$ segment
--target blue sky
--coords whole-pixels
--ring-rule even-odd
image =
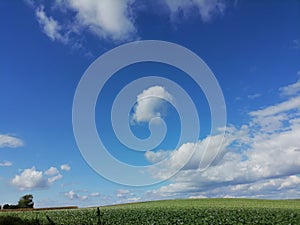
[[[283,1],[163,0],[147,1],[140,0],[110,1],[81,0],[39,1],[26,0],[20,1],[0,1],[0,23],[2,29],[0,47],[0,94],[1,98],[0,127],[0,204],[17,202],[23,194],[32,193],[37,207],[68,205],[87,206],[170,198],[223,197],[300,198],[300,145],[299,141],[300,125],[300,1]],[[76,89],[86,70],[98,57],[123,44],[143,40],[162,40],[180,45],[197,54],[213,72],[223,92],[227,114],[227,129],[223,138],[222,133],[211,134],[211,117],[209,103],[204,93],[186,73],[172,66],[153,62],[143,62],[122,68],[109,79],[99,95],[95,109],[95,119],[98,133],[111,155],[125,163],[137,166],[151,165],[162,159],[166,159],[160,166],[151,170],[146,178],[164,181],[154,185],[138,187],[126,186],[107,180],[94,171],[84,159],[74,137],[72,121],[72,107]],[[180,114],[171,102],[186,104],[184,100],[176,98],[170,87],[152,78],[142,83],[134,90],[136,103],[130,106],[123,100],[124,107],[131,107],[127,123],[138,138],[146,138],[150,135],[148,124],[154,117],[163,119],[167,127],[165,139],[151,151],[136,152],[120,142],[111,123],[111,108],[117,96],[125,86],[147,76],[156,76],[170,80],[183,88],[195,104],[200,122],[200,133],[195,140],[188,140],[182,143],[177,142],[181,134]],[[198,168],[205,160],[206,143],[210,143],[209,152],[218,152],[216,159],[205,171]],[[176,165],[187,164],[174,176],[168,179]],[[189,162],[185,162],[185,156],[190,154],[193,149],[197,149]],[[118,174],[117,168],[110,168],[112,174]],[[192,126],[188,133],[194,136]],[[162,125],[154,121],[153,126]]]

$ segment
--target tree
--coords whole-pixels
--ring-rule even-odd
[[[18,207],[21,208],[33,208],[34,204],[33,199],[33,195],[29,194],[22,196],[18,202]]]

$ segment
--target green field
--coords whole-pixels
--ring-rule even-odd
[[[106,224],[128,224],[132,225],[149,224],[241,224],[300,224],[300,200],[267,200],[245,199],[186,199],[184,200],[174,200],[158,201],[110,206],[105,206],[100,208],[101,216],[101,220]],[[4,212],[0,212],[0,217],[7,215],[15,215],[24,219],[38,219],[41,224],[49,224],[46,218],[47,214],[55,224],[74,225],[97,224],[97,212],[96,208],[85,208],[83,209],[55,210],[45,211]]]

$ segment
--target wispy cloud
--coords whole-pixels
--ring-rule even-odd
[[[294,39],[292,42],[292,48],[298,50],[300,49],[300,39]]]
[[[92,197],[96,197],[100,196],[100,193],[99,192],[93,192],[88,195]]]
[[[0,134],[0,148],[8,147],[9,148],[14,148],[21,147],[25,144],[24,143],[21,139],[11,135],[4,134]]]
[[[0,166],[4,167],[8,167],[13,165],[13,163],[9,161],[6,161],[6,160],[2,162],[1,161]]]
[[[281,95],[284,96],[292,96],[296,95],[300,93],[300,81],[299,79],[296,83],[288,85],[289,86],[281,87],[279,90]],[[298,72],[299,73],[300,75],[300,72]]]
[[[179,13],[183,13],[188,18],[189,14],[195,12],[195,11],[191,10],[196,7],[197,11],[203,22],[208,22],[212,20],[212,18],[218,15],[222,15],[225,11],[226,7],[225,1],[221,0],[164,0],[165,4],[166,3],[169,8],[171,13],[171,17],[173,17],[173,20]]]
[[[255,99],[260,97],[262,95],[259,93],[255,93],[257,94],[248,95],[247,97],[250,99]]]
[[[150,7],[146,2],[142,3],[144,7],[137,7],[138,1],[134,0],[79,0],[57,1],[50,2],[47,6],[50,5],[49,9],[41,3],[30,0],[26,0],[29,6],[35,9],[37,19],[44,33],[52,40],[68,43],[77,46],[81,44],[75,39],[80,40],[86,32],[91,33],[103,40],[119,43],[139,39],[139,28],[136,21],[141,10],[152,10],[157,8]],[[201,17],[203,22],[210,22],[215,16],[223,14],[227,6],[224,0],[164,0],[160,2],[153,3],[158,7],[165,6],[169,9],[164,13],[169,13],[172,21],[176,21],[176,17],[182,12],[188,16],[191,13]],[[198,10],[190,10],[195,8]]]
[[[62,34],[62,27],[57,20],[55,20],[50,16],[49,18],[46,14],[43,6],[36,8],[36,16],[38,21],[41,26],[44,33],[53,41],[57,40],[62,42],[65,43],[67,42],[67,38],[66,36]]]
[[[119,189],[120,190],[117,190],[115,195],[116,197],[116,199],[115,203],[118,204],[124,203],[135,202],[140,201],[142,199],[141,197],[136,195],[137,194],[131,191],[132,190],[123,189]]]
[[[249,113],[249,115],[254,116],[264,116],[262,117],[268,116],[272,116],[283,112],[288,111],[295,109],[298,109],[300,106],[300,95],[299,97],[295,97],[288,100],[275,105],[270,106],[263,109],[254,111]]]

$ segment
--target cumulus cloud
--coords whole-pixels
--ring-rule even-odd
[[[37,188],[44,188],[48,187],[48,183],[46,179],[43,176],[43,172],[41,171],[37,171],[34,166],[30,169],[25,169],[20,175],[16,175],[11,181],[11,183],[12,185],[17,187],[21,190],[29,190]]]
[[[44,172],[44,174],[49,176],[51,176],[47,179],[49,184],[51,184],[57,181],[58,180],[62,179],[63,176],[60,174],[59,170],[55,167],[50,167],[49,169]]]
[[[155,10],[163,4],[169,9],[165,11],[171,14],[170,18],[174,18],[182,12],[188,16],[191,12],[196,15],[201,17],[204,22],[210,21],[217,15],[222,15],[226,8],[225,0],[164,0],[161,2],[155,2],[155,7],[150,7],[154,4],[147,4],[147,2],[143,2],[143,7],[139,7],[138,1],[134,0],[64,0],[54,1],[44,5],[37,1],[26,0],[29,6],[35,9],[37,19],[43,31],[50,39],[66,43],[71,43],[76,46],[81,46],[80,40],[83,38],[83,33],[89,32],[95,35],[100,39],[119,43],[120,42],[129,41],[139,39],[138,31],[139,29],[136,25],[136,19],[143,10]]]
[[[71,169],[71,168],[68,164],[65,164],[61,165],[60,169],[64,171],[70,171]]]
[[[24,169],[20,174],[15,176],[11,181],[11,185],[18,187],[21,190],[30,190],[34,189],[47,188],[58,180],[62,178],[62,176],[56,167],[51,167],[47,170],[45,172],[36,170],[36,169],[37,168],[33,167],[28,169]]]
[[[13,148],[22,147],[24,144],[24,142],[20,139],[11,135],[1,134],[0,135],[0,148],[8,147],[9,148]]]
[[[201,18],[203,22],[207,22],[211,20],[214,16],[218,15],[222,15],[224,13],[226,6],[225,2],[222,0],[164,0],[164,1],[169,8],[171,12],[171,16],[175,16],[181,12],[188,17],[191,12],[193,12],[193,9],[196,9],[198,14]]]
[[[38,7],[36,10],[36,16],[39,23],[42,28],[43,31],[52,41],[57,40],[62,42],[66,42],[67,41],[66,37],[62,35],[61,30],[62,32],[62,28],[58,21],[53,19],[51,16],[49,18],[46,14],[44,10],[44,7]]]
[[[145,90],[140,94],[137,97],[137,103],[134,109],[134,112],[132,116],[132,121],[137,123],[144,122],[148,122],[152,119],[156,117],[163,117],[163,112],[165,108],[165,104],[164,100],[172,103],[173,102],[173,98],[172,96],[164,87],[160,86],[154,86]]]
[[[235,141],[235,145],[239,145],[239,143],[243,139],[245,141],[244,135],[248,132],[248,128],[244,126],[239,130],[233,127],[227,129],[231,132],[227,134],[225,140],[223,136],[224,135],[220,134],[213,136],[209,136],[195,143],[186,143],[182,145],[177,149],[170,151],[146,152],[145,155],[146,159],[151,162],[157,158],[161,159],[161,157],[166,155],[169,157],[152,171],[153,176],[161,179],[165,179],[171,175],[176,168],[182,168],[180,173],[184,173],[184,171],[197,171],[198,174],[200,171],[211,165],[213,166],[220,161],[230,145],[233,147]],[[241,140],[237,141],[239,137]]]
[[[161,161],[166,158],[169,157],[172,152],[173,151],[169,151],[162,150],[155,152],[151,151],[147,151],[145,154],[145,158],[150,162],[152,163],[156,163]]]
[[[170,184],[163,186],[156,190],[149,191],[147,194],[149,198],[166,198],[198,196],[217,197],[224,197],[228,196],[241,197],[292,198],[298,196],[300,192],[297,187],[300,181],[300,144],[299,140],[300,128],[300,116],[299,97],[291,97],[283,102],[258,110],[249,113],[249,123],[238,127],[233,125],[227,129],[223,146],[216,160],[205,170],[199,170],[199,163],[203,158],[203,152],[200,148],[206,139],[202,140],[197,143],[188,143],[173,151],[171,155],[164,165],[162,172],[156,170],[154,175],[163,178],[166,173],[171,170],[176,163],[181,163],[187,153],[196,146],[196,152],[191,159],[181,171],[170,180]],[[219,136],[212,136],[207,138],[217,139]]]
[[[68,6],[76,12],[76,17],[77,21],[81,26],[85,26],[97,35],[102,38],[110,38],[114,40],[125,40],[130,39],[132,35],[136,32],[134,26],[132,17],[130,14],[130,7],[134,1],[132,0],[104,0],[100,1],[96,0],[68,0]]]
[[[8,161],[7,162],[6,160],[2,162],[1,161],[0,166],[4,167],[8,167],[13,165],[12,162]]]
[[[57,168],[55,167],[51,167],[43,173],[46,175],[51,175],[49,176],[54,175],[60,174],[59,173],[59,172]]]
[[[135,0],[100,0],[102,1],[94,0],[65,0],[63,1],[55,1],[50,10],[46,10],[44,5],[40,5],[32,2],[31,7],[35,8],[37,19],[44,33],[51,39],[65,43],[72,42],[72,37],[77,36],[82,36],[82,32],[89,31],[102,39],[117,41],[125,41],[134,39],[136,35],[136,31],[132,14],[132,5]],[[47,15],[54,14],[54,10],[56,14],[61,13],[64,17],[70,19],[59,20]]]
[[[88,196],[84,195],[80,195],[76,193],[72,190],[68,192],[63,195],[71,200],[77,200],[75,199],[83,200],[87,200],[88,198]]]

